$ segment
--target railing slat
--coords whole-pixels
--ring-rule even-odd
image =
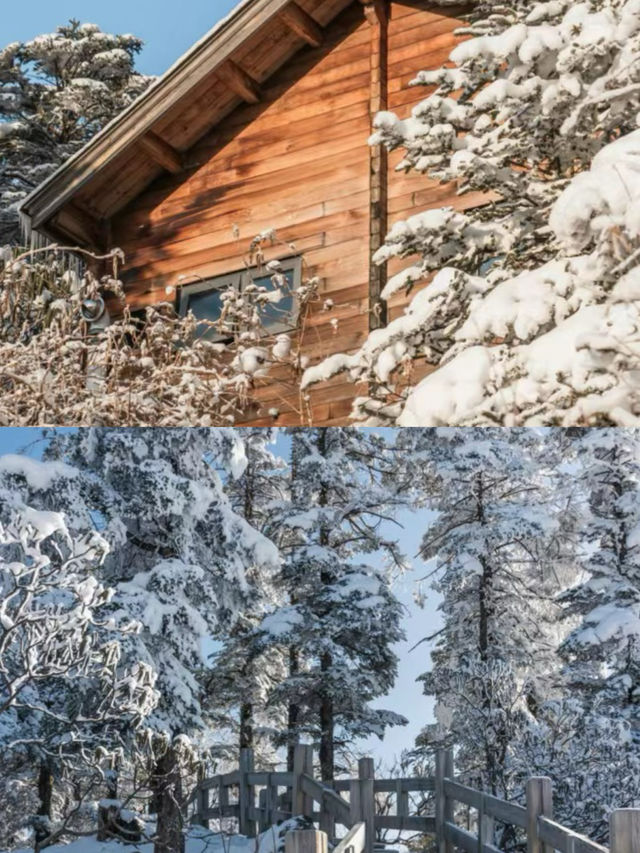
[[[333,853],[363,853],[366,842],[366,828],[364,822],[358,822],[337,845],[333,850]]]
[[[609,849],[585,837],[566,828],[560,824],[546,817],[538,817],[538,833],[541,840],[555,849],[564,853],[568,853],[568,841],[573,844],[575,853],[609,853]]]
[[[445,840],[457,847],[462,849],[468,853],[476,853],[477,847],[477,839],[475,835],[447,821],[444,824],[444,832]]]
[[[426,832],[431,833],[435,832],[435,818],[428,816],[407,816],[385,815],[375,815],[375,829],[382,829],[407,830]]]
[[[457,801],[475,808],[480,808],[480,801],[482,797],[482,793],[474,789],[449,779],[444,779],[444,791],[447,796]]]
[[[485,813],[503,822],[527,829],[527,810],[523,807],[512,802],[508,802],[489,794],[484,794],[484,801]]]

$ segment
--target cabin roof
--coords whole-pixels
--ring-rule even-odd
[[[105,241],[105,223],[166,171],[178,174],[188,167],[185,156],[195,143],[241,103],[260,103],[261,85],[304,46],[320,47],[323,39],[323,29],[354,0],[243,0],[141,95],[133,104],[119,115],[24,200],[21,212],[29,227],[57,239],[72,239],[83,244],[102,246]]]

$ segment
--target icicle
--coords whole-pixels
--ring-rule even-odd
[[[20,209],[19,214],[21,233],[22,245],[26,246],[30,245],[32,233],[31,217]]]

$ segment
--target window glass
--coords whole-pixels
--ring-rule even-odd
[[[222,276],[192,285],[182,286],[178,297],[180,313],[184,317],[190,310],[197,319],[215,322],[220,319],[224,305],[223,295],[231,285],[241,291],[251,282],[260,288],[264,288],[267,294],[275,294],[276,288],[269,273],[253,275],[245,271]],[[297,301],[293,291],[300,285],[302,265],[300,258],[282,262],[281,274],[285,276],[288,285],[282,287],[282,298],[277,302],[266,302],[260,306],[261,321],[265,332],[270,335],[289,330],[296,325]],[[216,328],[209,328],[204,324],[198,324],[198,337],[215,342],[223,340],[227,337]]]
[[[192,311],[197,320],[206,320],[214,322],[221,318],[223,307],[223,291],[218,289],[193,293],[188,297],[187,306],[187,311]],[[198,324],[198,337],[214,341],[221,339],[218,329],[209,327],[204,324]]]
[[[294,270],[282,270],[288,284],[283,290],[282,298],[278,302],[267,303],[261,307],[262,324],[266,330],[274,326],[292,327],[294,321],[295,303],[293,291],[295,284],[295,275]],[[275,293],[275,288],[272,282],[271,276],[267,276],[254,278],[253,281],[256,286],[265,288],[268,293]]]

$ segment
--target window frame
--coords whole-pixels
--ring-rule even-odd
[[[221,275],[188,284],[180,285],[177,296],[177,308],[179,316],[185,317],[189,309],[189,302],[191,297],[198,294],[223,290],[232,287],[241,293],[247,283],[246,276],[250,275],[252,281],[261,278],[271,277],[271,273],[266,270],[266,264],[261,267],[255,267]],[[297,327],[300,311],[299,301],[296,292],[302,283],[303,258],[299,255],[295,255],[280,260],[281,268],[277,271],[285,274],[293,272],[293,281],[291,292],[293,303],[290,321],[275,322],[264,328],[263,332],[265,337],[282,334],[293,331]],[[228,335],[221,333],[209,339],[212,343],[219,343],[230,339]]]

